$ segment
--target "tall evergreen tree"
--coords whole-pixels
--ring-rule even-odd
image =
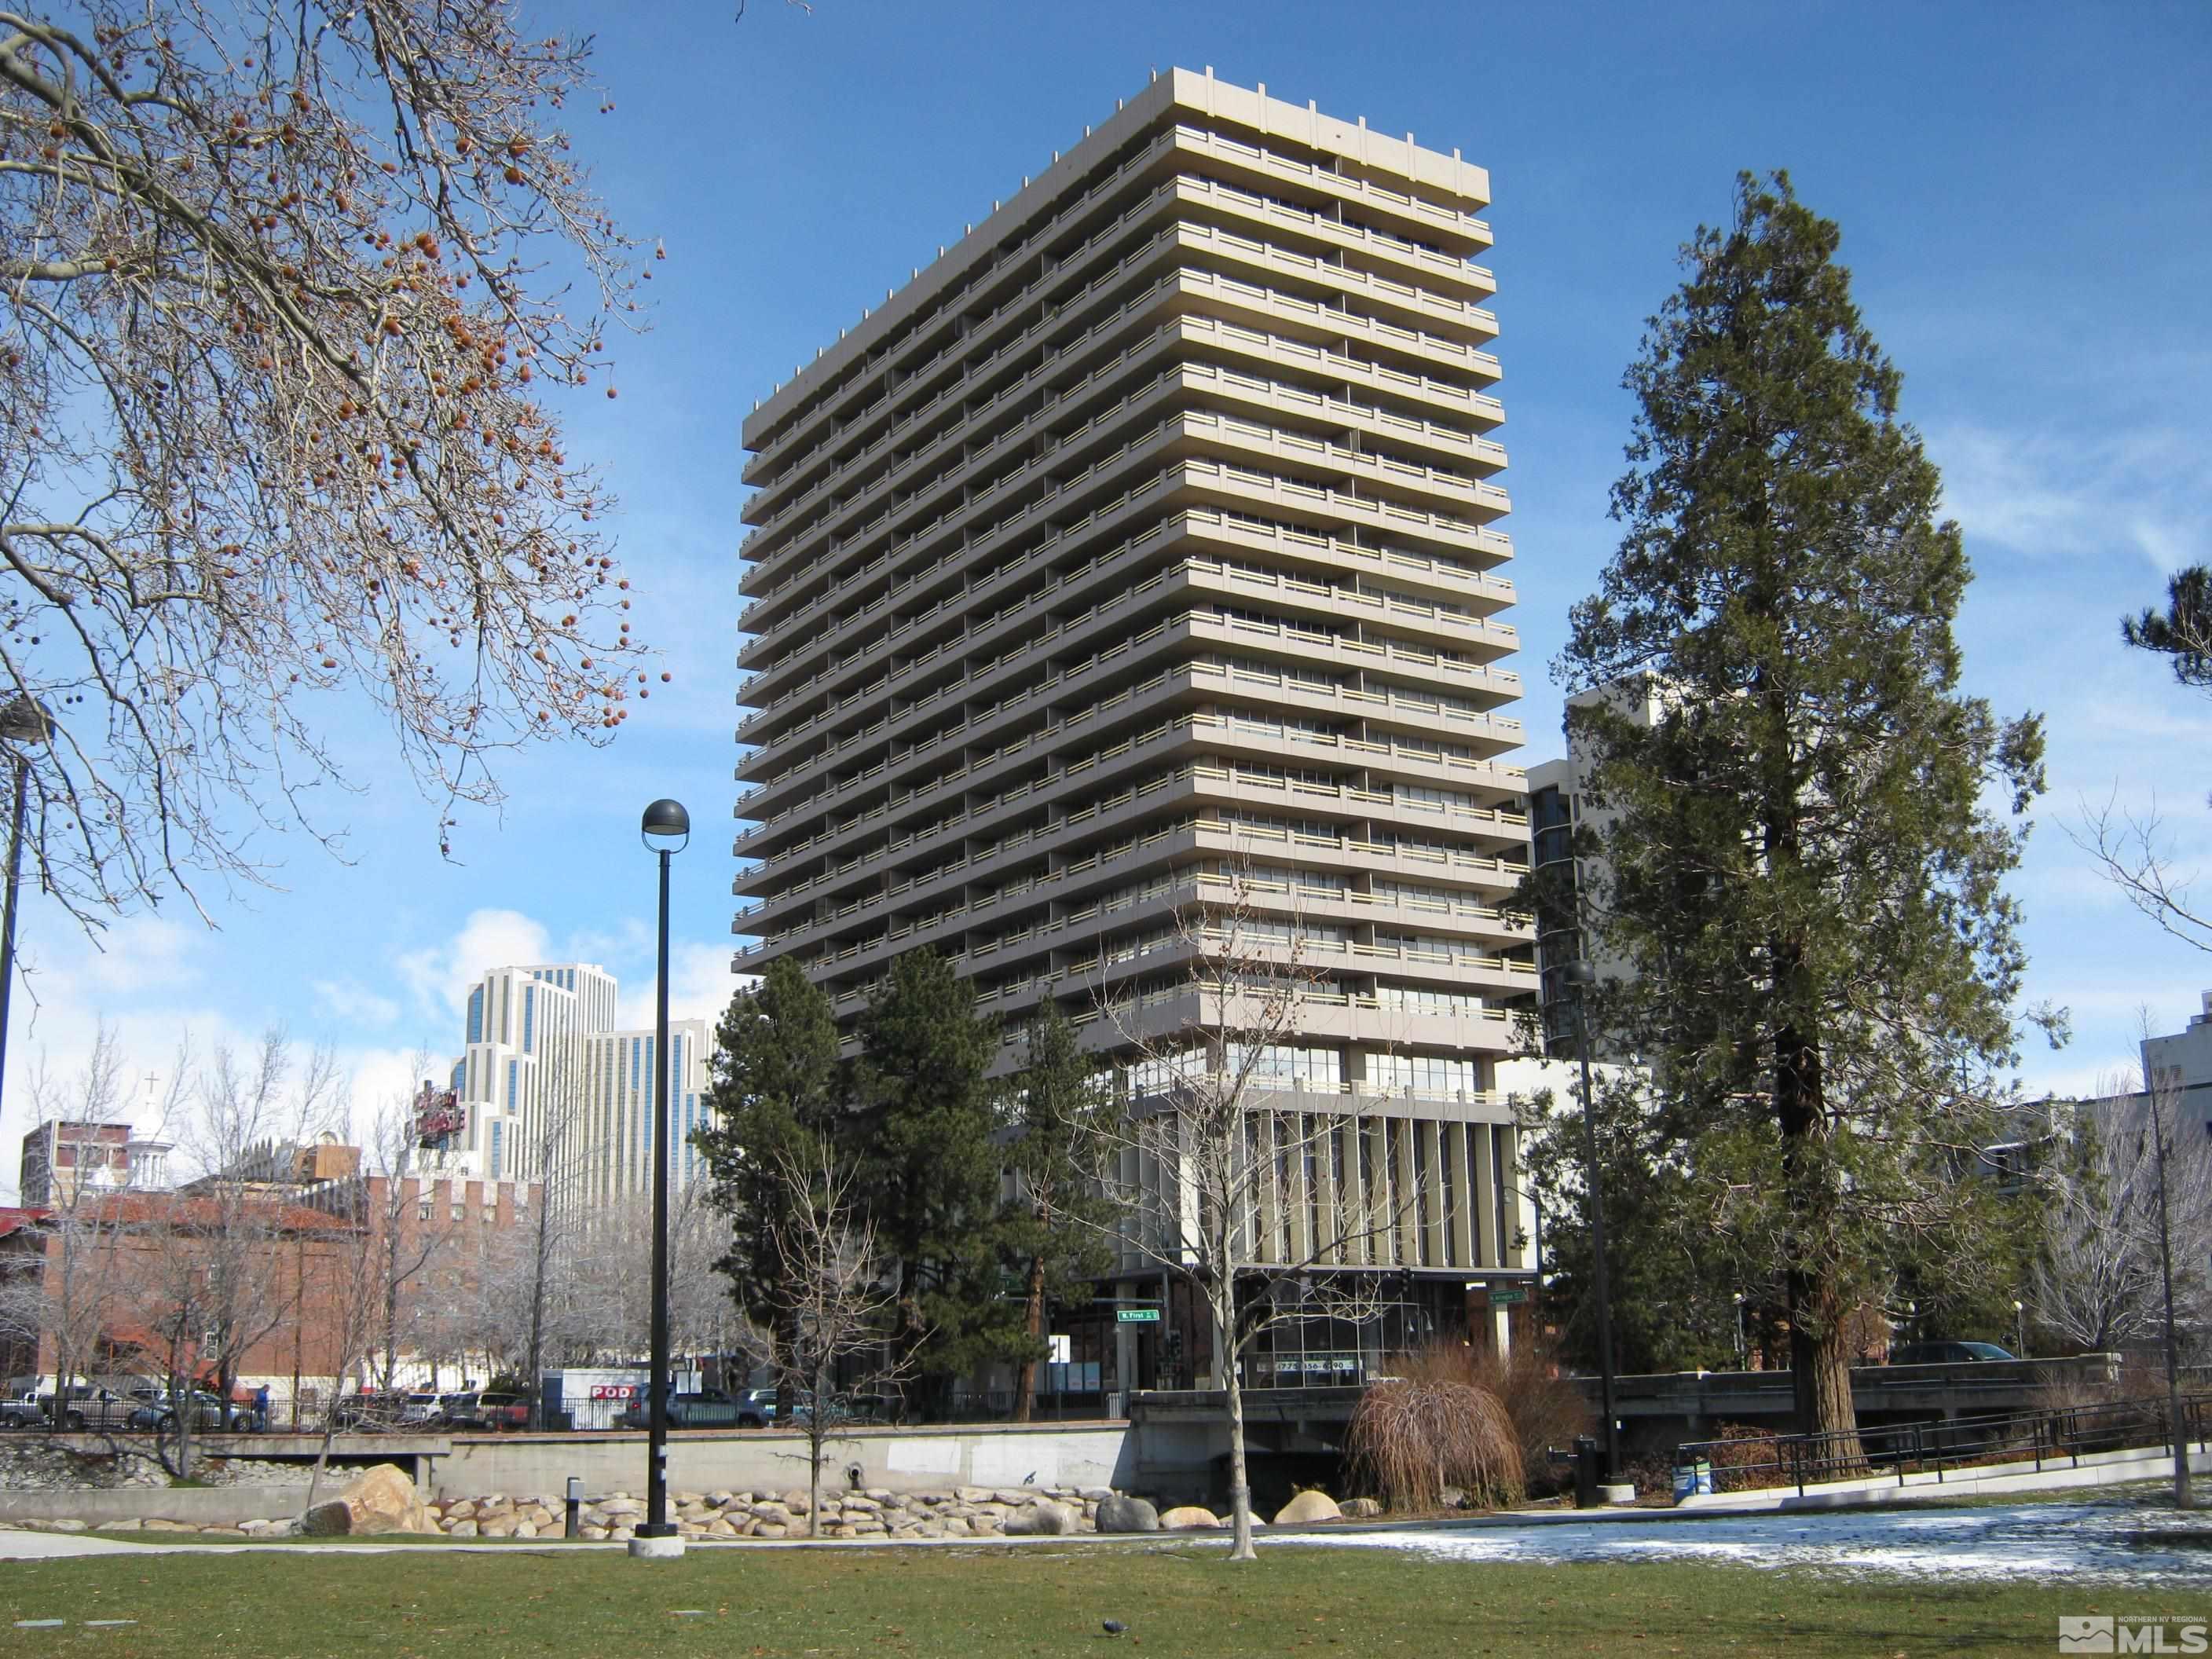
[[[2212,567],[2199,565],[2176,573],[2168,582],[2168,606],[2163,612],[2151,608],[2122,622],[2123,640],[2129,646],[2168,655],[2178,683],[2212,691]]]
[[[873,1224],[878,1247],[899,1264],[897,1339],[901,1358],[938,1385],[995,1359],[1017,1358],[1021,1349],[1019,1310],[1003,1295],[1005,1257],[1000,1214],[1000,1151],[994,1139],[996,1088],[987,1074],[1000,1049],[996,1026],[976,1013],[973,988],[941,955],[926,947],[900,956],[860,1021],[861,1052],[854,1066],[851,1156],[859,1172],[854,1197]]]
[[[712,1116],[693,1137],[711,1172],[710,1201],[730,1218],[730,1247],[716,1266],[729,1278],[735,1302],[765,1330],[776,1351],[770,1357],[781,1378],[790,1370],[785,1363],[795,1311],[785,1269],[785,1243],[794,1224],[793,1188],[787,1170],[821,1167],[820,1142],[836,1128],[845,1100],[833,1004],[793,959],[772,961],[756,988],[735,994],[720,1024],[708,1093]],[[786,1397],[778,1403],[785,1414],[793,1402]]]
[[[1016,1180],[1004,1219],[1005,1245],[1017,1265],[1022,1286],[1024,1345],[1016,1381],[1014,1420],[1029,1421],[1034,1394],[1036,1365],[1046,1352],[1043,1337],[1048,1305],[1091,1292],[1091,1282],[1111,1270],[1113,1257],[1107,1231],[1116,1212],[1098,1177],[1097,1158],[1121,1143],[1119,1103],[1057,1004],[1047,999],[1027,1035],[1026,1062],[1014,1079],[1006,1160]]]
[[[2026,805],[2042,787],[2041,726],[2033,717],[2001,724],[1984,702],[1962,696],[1952,623],[1970,576],[1957,526],[1936,520],[1939,475],[1896,411],[1899,377],[1863,325],[1836,253],[1838,228],[1802,206],[1779,174],[1740,177],[1733,224],[1701,230],[1683,252],[1687,279],[1650,325],[1642,356],[1626,378],[1639,410],[1613,508],[1626,532],[1595,595],[1577,606],[1559,676],[1579,691],[1639,675],[1662,706],[1649,728],[1604,699],[1572,716],[1593,762],[1594,804],[1617,815],[1602,836],[1610,871],[1590,884],[1596,941],[1634,969],[1594,1006],[1645,1059],[1709,1224],[1784,1284],[1801,1419],[1808,1429],[1853,1435],[1849,1327],[1908,1255],[1944,1253],[1970,1270],[1984,1184],[1964,1178],[1999,1097],[1995,1076],[2010,1059],[2021,957],[2003,878],[2018,861]],[[1993,785],[2008,797],[2014,823],[1981,805]]]
[[[1730,1369],[1735,1363],[1738,1293],[1754,1312],[1771,1300],[1765,1281],[1751,1278],[1698,1218],[1694,1184],[1661,1103],[1650,1100],[1632,1073],[1596,1076],[1596,1133],[1608,1248],[1610,1325],[1615,1366],[1623,1374]],[[1519,1157],[1524,1186],[1543,1210],[1543,1322],[1559,1327],[1559,1354],[1582,1369],[1595,1371],[1600,1362],[1593,1283],[1594,1252],[1578,1085],[1567,1110],[1558,1110],[1547,1089],[1522,1108]]]

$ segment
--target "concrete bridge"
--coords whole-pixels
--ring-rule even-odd
[[[2098,1353],[2075,1358],[1852,1368],[1854,1401],[1862,1426],[1947,1420],[1959,1416],[2048,1407],[2061,1392],[2076,1391],[2085,1398],[2118,1379],[2120,1356]],[[1632,1375],[1616,1378],[1615,1404],[1631,1447],[1669,1449],[1680,1442],[1711,1438],[1723,1423],[1785,1429],[1796,1407],[1790,1372],[1785,1370]],[[1243,1395],[1248,1443],[1254,1449],[1291,1456],[1331,1455],[1342,1448],[1343,1429],[1361,1395],[1357,1386],[1247,1389]],[[1132,1419],[1156,1439],[1219,1423],[1226,1404],[1222,1390],[1142,1391],[1132,1400]],[[1601,1392],[1595,1376],[1574,1378],[1595,1409]]]

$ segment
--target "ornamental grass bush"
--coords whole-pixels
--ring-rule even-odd
[[[1546,1343],[1517,1340],[1509,1354],[1460,1345],[1432,1346],[1408,1363],[1421,1374],[1441,1374],[1469,1382],[1490,1393],[1505,1407],[1521,1452],[1525,1486],[1534,1494],[1546,1493],[1572,1485],[1571,1468],[1550,1463],[1550,1449],[1571,1450],[1577,1436],[1598,1432],[1601,1421],[1579,1386],[1563,1373],[1553,1350]]]
[[[1443,1507],[1445,1488],[1458,1488],[1471,1506],[1500,1508],[1520,1502],[1527,1492],[1523,1458],[1513,1421],[1498,1395],[1468,1379],[1463,1362],[1431,1361],[1425,1354],[1401,1361],[1400,1374],[1372,1384],[1364,1392],[1348,1426],[1349,1470],[1353,1480],[1396,1511],[1422,1511]]]

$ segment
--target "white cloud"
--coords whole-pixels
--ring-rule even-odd
[[[354,1024],[380,1026],[389,1025],[399,1018],[400,1007],[396,1000],[349,979],[343,981],[318,980],[312,984],[319,1006],[334,1018]]]
[[[481,909],[470,914],[459,932],[444,944],[399,955],[395,964],[399,977],[425,1010],[442,1012],[458,1018],[464,1012],[468,987],[489,969],[506,965],[544,963],[556,960],[546,927],[529,916],[512,909]]]
[[[730,970],[731,951],[728,945],[672,940],[671,1019],[704,1018],[711,1025],[718,1022],[741,982]],[[639,987],[625,988],[618,1000],[617,1019],[623,1029],[646,1029],[653,1026],[656,1015],[657,975],[649,975]]]
[[[2162,574],[2205,557],[2204,520],[2212,499],[2212,480],[2201,445],[2177,430],[2136,430],[2093,441],[2051,432],[2017,432],[1962,425],[1927,433],[1928,451],[1943,470],[1943,514],[1956,518],[1969,534],[2033,557],[2108,556],[2130,548],[2147,567]]]

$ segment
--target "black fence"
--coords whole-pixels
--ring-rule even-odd
[[[2078,1466],[2085,1455],[2170,1446],[2175,1437],[2166,1398],[2087,1406],[2026,1410],[1863,1428],[1855,1433],[1764,1435],[1682,1443],[1676,1455],[1677,1468],[1710,1469],[1712,1492],[1730,1492],[1795,1486],[1802,1495],[1808,1485],[1893,1474],[1901,1486],[1911,1474],[1932,1473],[1940,1484],[1948,1470],[1996,1463],[2031,1462],[2037,1470],[2056,1465]],[[2180,1401],[2182,1438],[2201,1449],[2212,1428],[2212,1395],[2191,1395]]]

